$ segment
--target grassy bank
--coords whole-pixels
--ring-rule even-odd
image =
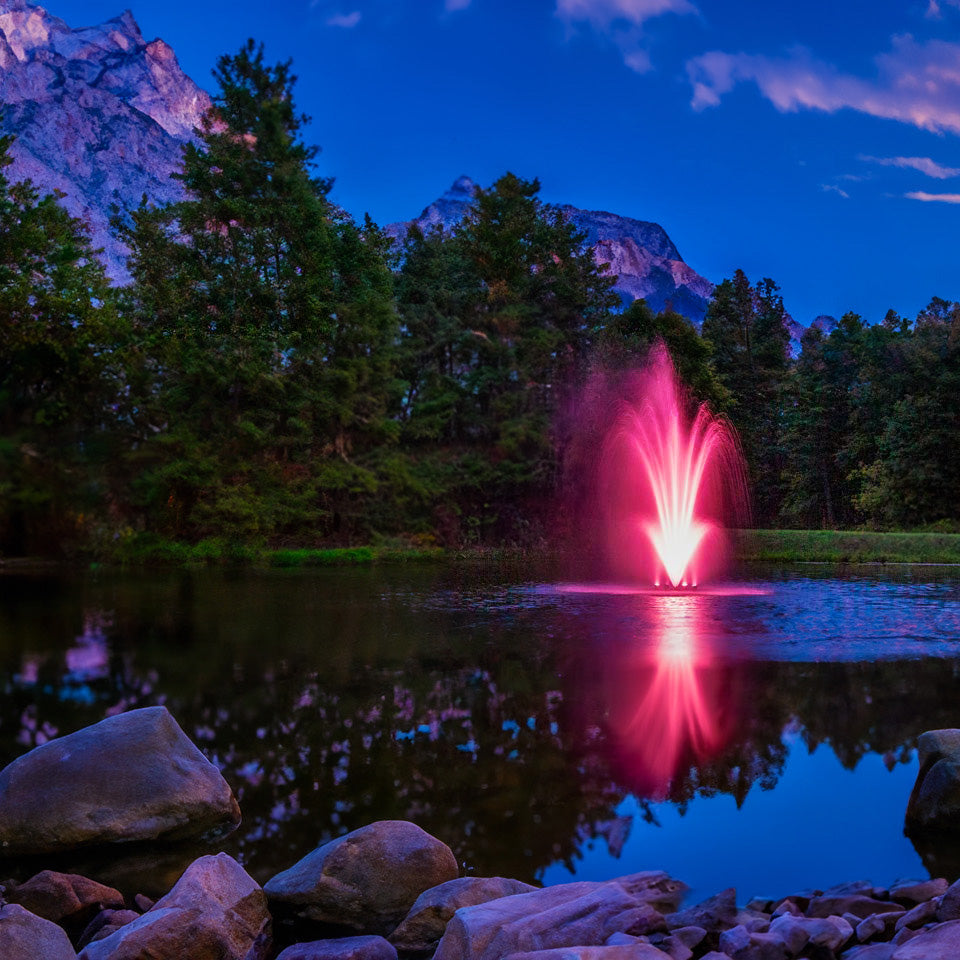
[[[870,562],[895,563],[960,563],[960,534],[838,531],[822,530],[746,530],[739,533],[737,554],[739,559],[748,561],[857,563]]]

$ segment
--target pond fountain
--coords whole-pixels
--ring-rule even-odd
[[[670,357],[663,343],[655,344],[644,367],[624,380],[611,406],[615,416],[603,443],[598,490],[605,523],[611,568],[635,581],[676,589],[695,588],[707,577],[721,571],[724,551],[724,525],[744,520],[747,512],[746,470],[733,426],[701,403],[690,416],[691,404],[679,382]]]

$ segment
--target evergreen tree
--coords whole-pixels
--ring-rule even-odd
[[[140,490],[156,527],[174,535],[278,536],[304,526],[350,538],[355,499],[375,488],[377,480],[359,460],[390,431],[386,415],[392,382],[388,354],[396,335],[383,236],[369,220],[360,228],[328,201],[330,183],[312,175],[315,150],[299,140],[306,118],[296,112],[290,63],[267,66],[261,48],[250,41],[234,56],[221,57],[214,75],[220,89],[200,131],[200,143],[186,146],[181,175],[187,199],[159,210],[140,209],[123,228],[134,282],[126,299],[145,343],[146,363],[142,401],[144,441],[136,455],[141,471]]]
[[[761,524],[776,522],[782,499],[783,444],[785,388],[789,362],[789,333],[785,324],[787,318],[777,284],[766,278],[753,287],[742,270],[737,270],[732,280],[724,280],[716,289],[702,326],[702,334],[712,345],[714,367],[722,385],[731,397],[729,414],[740,435],[750,474],[755,521]]]
[[[9,152],[12,137],[0,137],[0,551],[57,553],[95,534],[94,526],[104,521],[109,498],[106,468],[123,431],[124,335],[105,275],[81,222],[69,216],[55,195],[41,196],[29,181],[11,182],[4,172],[12,162]]]

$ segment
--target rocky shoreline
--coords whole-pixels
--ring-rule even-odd
[[[196,857],[169,891],[155,902],[141,893],[128,894],[78,874],[42,870],[23,883],[6,882],[0,891],[0,956],[5,960],[487,960],[931,960],[960,959],[960,879],[951,885],[946,878],[898,882],[885,889],[864,881],[739,904],[732,888],[696,905],[683,907],[686,885],[660,871],[641,872],[604,882],[574,882],[540,889],[508,878],[462,877],[452,850],[411,822],[378,821],[324,844],[260,886],[225,852]],[[121,714],[38,747],[0,771],[0,849],[6,857],[55,857],[71,851],[140,843],[162,844],[187,838],[217,839],[238,825],[241,811],[228,785],[162,706]],[[960,730],[932,731],[920,737],[920,772],[907,813],[907,824],[923,830],[956,829],[960,821]]]

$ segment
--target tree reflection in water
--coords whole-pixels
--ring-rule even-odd
[[[240,799],[245,822],[226,844],[260,881],[292,863],[320,842],[376,819],[409,818],[450,844],[468,872],[533,880],[553,862],[576,863],[588,843],[602,837],[616,855],[630,827],[617,810],[631,791],[652,820],[654,800],[664,797],[682,810],[696,797],[727,793],[741,803],[751,788],[774,788],[788,756],[782,733],[798,729],[810,750],[826,741],[848,769],[870,751],[904,763],[921,730],[955,725],[960,679],[958,661],[931,658],[877,662],[780,662],[733,659],[706,639],[698,597],[663,597],[656,629],[640,633],[627,605],[605,605],[606,614],[584,616],[566,604],[489,603],[490,585],[474,572],[334,573],[317,576],[211,576],[195,573],[165,577],[23,580],[0,604],[0,761],[8,762],[34,744],[129,708],[163,702],[225,775]]]

